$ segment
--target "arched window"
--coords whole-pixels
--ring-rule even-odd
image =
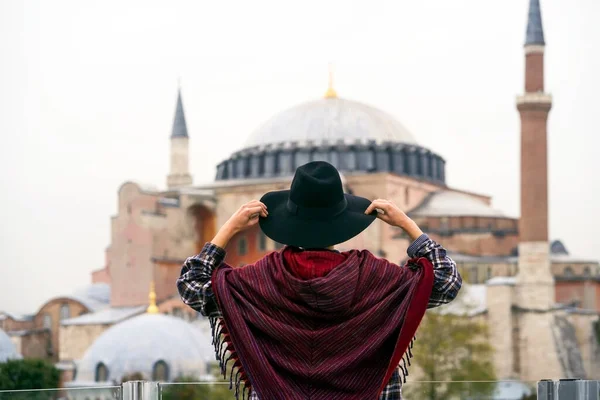
[[[105,364],[101,362],[96,365],[95,376],[95,381],[98,382],[104,382],[108,380],[108,370]]]
[[[258,246],[257,246],[259,251],[265,251],[267,246],[267,238],[265,234],[261,231],[259,231],[257,235],[257,242]]]
[[[471,267],[470,276],[470,283],[474,284],[479,283],[478,280],[478,268],[477,266],[473,266]]]
[[[60,320],[66,319],[70,318],[70,308],[68,304],[62,304],[60,308]]]
[[[564,270],[564,272],[563,272],[565,276],[569,277],[574,275],[573,269],[569,266],[567,266]]]
[[[52,327],[52,316],[49,314],[47,313],[43,315],[43,328],[46,329],[51,329]]]
[[[174,307],[172,311],[173,315],[174,316],[180,318],[184,318],[184,314],[182,309],[179,307]]]
[[[169,369],[167,363],[162,360],[158,360],[154,365],[152,371],[152,380],[155,381],[160,381],[164,382],[169,380]]]

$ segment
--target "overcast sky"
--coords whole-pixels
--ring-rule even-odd
[[[191,168],[196,184],[212,180],[217,162],[227,157],[257,126],[280,110],[322,96],[327,86],[327,64],[336,63],[335,85],[339,95],[389,111],[411,131],[418,142],[447,158],[447,182],[454,187],[492,195],[493,205],[516,217],[519,212],[519,119],[514,103],[523,86],[523,50],[528,0],[329,1],[311,0],[292,2],[273,0],[237,1],[42,1],[0,0],[0,220],[0,311],[33,312],[50,297],[67,293],[90,282],[90,272],[103,266],[105,249],[109,244],[109,220],[116,211],[118,186],[127,179],[163,186],[168,172],[169,136],[176,103],[177,79],[181,77],[184,104],[190,135]],[[600,182],[598,95],[600,88],[600,32],[598,0],[541,0],[546,40],[546,88],[555,98],[549,122],[550,198],[551,238],[561,238],[573,254],[599,260]]]

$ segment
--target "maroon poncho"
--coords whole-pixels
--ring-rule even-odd
[[[426,310],[433,283],[433,269],[431,263],[423,258],[411,260],[402,268],[383,259],[377,258],[369,252],[353,250],[344,254],[345,260],[325,276],[306,280],[296,278],[284,264],[284,255],[275,251],[253,265],[234,269],[224,263],[212,273],[212,287],[224,319],[211,320],[217,357],[224,373],[228,361],[233,359],[236,374],[233,368],[229,379],[236,382],[236,398],[240,391],[254,390],[261,400],[282,399],[291,400],[300,399],[327,400],[337,399],[360,400],[377,399],[405,353],[408,363],[411,341]],[[224,359],[226,351],[230,352],[229,358]],[[407,374],[405,360],[403,372]]]

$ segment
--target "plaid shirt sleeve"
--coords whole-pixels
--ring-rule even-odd
[[[211,243],[206,243],[201,251],[198,255],[188,258],[183,265],[180,276],[177,281],[177,287],[182,300],[186,304],[206,317],[221,317],[212,289],[211,278],[213,270],[223,262],[226,254],[225,250]]]
[[[428,237],[428,235],[423,234],[410,245],[407,251],[410,258],[426,257],[433,265],[434,271],[434,283],[428,306],[428,308],[434,308],[448,303],[455,299],[462,285],[462,279],[458,271],[456,264],[451,258],[447,256],[446,251],[443,247]]]

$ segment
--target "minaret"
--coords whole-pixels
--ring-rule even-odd
[[[170,165],[170,172],[167,178],[167,185],[169,189],[177,187],[187,186],[192,184],[192,178],[189,172],[189,139],[185,117],[182,101],[181,88],[179,88],[176,109],[171,136]]]
[[[516,102],[521,121],[521,214],[519,228],[520,237],[517,282],[520,288],[517,300],[519,306],[540,310],[548,310],[554,303],[554,281],[550,268],[548,233],[548,172],[547,149],[547,118],[552,105],[552,97],[544,91],[544,57],[545,45],[539,0],[530,0],[526,37],[524,48],[525,58],[525,93],[517,98]]]

